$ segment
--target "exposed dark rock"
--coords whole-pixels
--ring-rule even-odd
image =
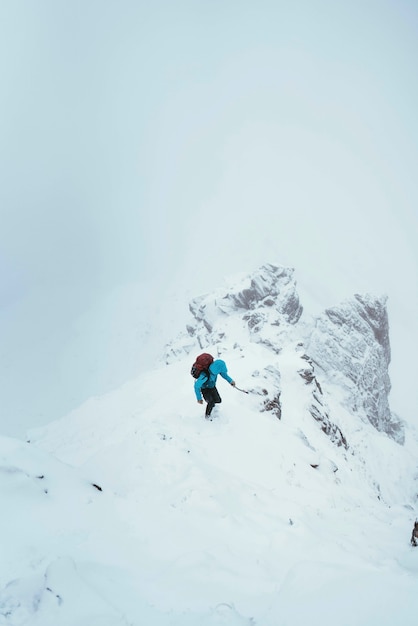
[[[311,368],[305,368],[307,369],[302,369],[298,371],[299,375],[305,380],[307,384],[310,384],[315,378]]]
[[[282,411],[282,409],[280,399],[280,392],[272,398],[264,401],[264,411],[272,412],[278,419],[281,419]]]
[[[265,321],[265,317],[262,312],[252,312],[254,313],[244,315],[243,318],[244,321],[247,321],[248,325],[248,328],[254,332],[256,332],[260,329],[259,324]]]
[[[418,520],[416,520],[412,531],[411,539],[410,541],[412,546],[416,547],[418,544]]]
[[[332,423],[327,412],[320,410],[316,404],[312,404],[309,409],[312,416],[316,421],[320,423],[322,431],[338,446],[342,446],[346,449],[348,449],[348,444],[346,439],[342,433],[338,426]]]

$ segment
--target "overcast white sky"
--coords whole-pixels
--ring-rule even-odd
[[[413,419],[418,400],[414,364],[417,347],[418,131],[418,4],[411,0],[302,0],[297,2],[229,0],[184,1],[98,0],[3,0],[0,5],[0,426],[3,433],[23,434],[25,428],[59,417],[88,397],[119,384],[149,363],[142,341],[159,308],[173,327],[185,292],[196,295],[222,284],[226,275],[252,270],[265,261],[294,266],[299,283],[326,307],[360,291],[389,295],[392,353],[392,408]],[[166,303],[175,294],[176,304]]]

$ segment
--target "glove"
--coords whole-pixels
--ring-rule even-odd
[[[199,404],[203,404],[203,400],[202,399],[197,401]]]
[[[236,384],[235,381],[233,381],[229,384],[231,384],[231,386],[235,387]]]

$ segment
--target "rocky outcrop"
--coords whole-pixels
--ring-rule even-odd
[[[355,295],[353,299],[344,302],[338,306],[326,310],[316,321],[315,327],[308,340],[306,350],[312,360],[327,376],[333,384],[337,384],[344,389],[346,403],[350,410],[363,416],[378,430],[386,433],[399,442],[403,442],[403,430],[401,422],[390,411],[388,397],[391,386],[388,371],[390,355],[389,328],[385,297],[379,298],[368,295]]]
[[[330,419],[330,412],[323,394],[322,388],[316,377],[312,360],[306,354],[301,357],[306,362],[298,372],[301,377],[311,389],[311,401],[308,410],[311,415],[320,425],[323,432],[330,438],[332,442],[338,446],[342,446],[348,450],[348,443],[340,428]]]
[[[236,310],[256,311],[261,309],[272,310],[278,315],[277,322],[281,320],[286,323],[293,324],[297,323],[302,313],[302,309],[296,289],[296,284],[294,278],[294,269],[286,268],[268,264],[261,267],[259,271],[246,278],[233,292],[226,294],[220,303],[221,308],[229,308],[230,304]],[[249,315],[246,319],[253,319]]]
[[[251,389],[251,393],[261,397],[260,408],[260,412],[269,412],[277,418],[281,420],[282,412],[281,395],[282,391],[281,386],[281,379],[280,370],[275,365],[270,365],[261,371],[255,370],[252,375],[256,382],[256,386]]]
[[[265,264],[258,271],[241,280],[228,289],[219,290],[214,293],[203,295],[190,301],[189,310],[193,317],[193,322],[189,323],[186,328],[189,335],[202,350],[205,345],[221,343],[225,338],[225,321],[232,316],[238,317],[246,323],[250,340],[259,343],[264,343],[274,351],[278,351],[280,343],[278,339],[286,328],[297,324],[301,316],[303,309],[300,303],[294,276],[294,269]],[[168,349],[177,352],[174,346],[170,345]],[[272,337],[271,328],[276,329]]]

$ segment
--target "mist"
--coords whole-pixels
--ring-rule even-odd
[[[357,293],[387,294],[392,352],[392,410],[413,421],[418,398],[414,376],[414,351],[417,345],[418,269],[417,246],[418,80],[416,75],[418,8],[408,1],[326,2],[173,2],[20,0],[0,6],[0,177],[0,424],[2,432],[23,437],[26,429],[60,417],[91,396],[111,390],[152,365],[164,342],[181,329],[189,298],[219,287],[230,274],[250,272],[265,261],[295,267],[298,283],[315,313]]]

